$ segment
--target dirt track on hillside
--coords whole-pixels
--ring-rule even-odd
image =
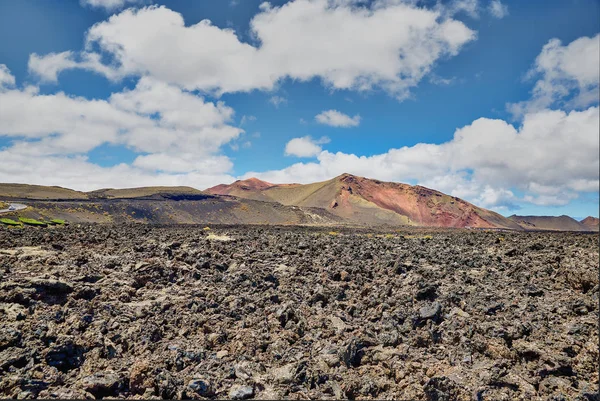
[[[385,233],[346,229],[339,231],[286,227],[224,227],[207,230],[195,226],[73,225],[66,227],[11,229],[0,227],[0,396],[19,398],[225,398],[481,400],[598,400],[598,235],[584,234],[417,230]]]

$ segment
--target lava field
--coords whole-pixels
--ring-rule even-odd
[[[598,304],[599,234],[511,232],[463,230],[382,230],[251,226],[224,226],[76,225],[65,227],[11,229],[0,227],[0,398],[67,398],[346,399],[467,400],[598,400]]]

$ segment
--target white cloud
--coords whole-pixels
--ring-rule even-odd
[[[598,106],[582,111],[567,112],[546,110],[526,115],[521,126],[517,128],[501,120],[481,118],[469,125],[456,130],[453,140],[438,145],[421,143],[411,147],[392,149],[385,153],[367,157],[339,152],[333,153],[312,148],[311,155],[317,155],[317,162],[295,164],[284,169],[261,173],[249,172],[244,177],[257,176],[270,182],[301,182],[305,183],[329,179],[345,172],[384,180],[419,183],[472,201],[480,205],[490,207],[504,207],[522,201],[551,205],[567,203],[581,192],[597,192],[599,188],[600,150],[598,133],[600,116]],[[525,193],[524,199],[518,199],[510,188],[517,188]],[[557,188],[555,193],[548,192],[548,188]]]
[[[6,65],[2,64],[0,64],[0,91],[4,90],[4,88],[6,88],[11,87],[15,85],[15,78],[10,72]]]
[[[159,118],[153,120],[153,131],[144,128],[130,130],[125,136],[127,144],[140,151],[147,152],[158,152],[166,149],[175,152],[215,152],[224,144],[237,137],[243,130],[227,124],[233,120],[234,111],[222,102],[213,103],[205,102],[202,98],[181,90],[177,87],[147,78],[141,78],[134,90],[121,92],[111,95],[110,103],[118,109],[148,117],[155,115]]]
[[[65,70],[80,68],[89,70],[103,75],[112,80],[121,78],[119,71],[103,64],[100,60],[100,55],[95,53],[83,53],[77,56],[72,50],[59,53],[50,53],[43,56],[32,53],[29,58],[28,65],[29,72],[36,76],[43,82],[57,83],[58,79],[58,74]]]
[[[435,74],[431,74],[429,80],[432,84],[442,86],[447,86],[452,84],[456,82],[456,77],[448,78],[444,78]]]
[[[194,153],[179,153],[175,158],[173,154],[167,153],[155,153],[153,154],[139,156],[133,161],[133,166],[141,168],[150,171],[160,171],[168,173],[187,173],[192,171],[216,173],[225,173],[233,168],[233,163],[227,157],[223,156],[199,157],[199,155]]]
[[[472,18],[479,18],[479,0],[454,0],[448,3],[450,4],[444,9],[447,14],[452,15],[462,13],[466,14]]]
[[[317,140],[314,139],[309,136],[304,136],[306,137],[295,138],[291,140],[286,144],[285,149],[285,155],[289,156],[304,157],[313,157],[318,155],[322,151],[321,144],[329,143],[329,139],[327,137],[323,137]]]
[[[279,96],[273,96],[269,98],[269,102],[275,106],[277,109],[280,105],[288,103],[287,102],[287,99],[283,97]]]
[[[257,118],[255,116],[251,115],[243,115],[240,121],[239,125],[240,127],[246,125],[247,123],[256,121]]]
[[[253,90],[272,90],[279,81],[288,78],[304,81],[319,78],[328,88],[364,91],[381,88],[400,99],[406,98],[410,91],[432,68],[437,61],[444,57],[456,55],[464,44],[475,38],[475,33],[460,22],[435,11],[402,2],[376,2],[370,6],[351,1],[295,0],[279,7],[264,5],[250,22],[251,33],[257,46],[241,42],[233,30],[218,28],[206,20],[186,27],[182,15],[164,7],[149,7],[137,10],[129,9],[93,26],[86,35],[87,49],[73,65],[73,57],[62,58],[59,63],[43,63],[44,57],[37,56],[31,67],[32,72],[53,79],[61,69],[82,68],[102,73],[113,79],[124,76],[148,75],[162,81],[172,83],[187,89],[220,93]],[[99,65],[93,60],[100,60],[92,51],[96,45],[113,63]]]
[[[237,137],[243,130],[227,124],[233,117],[233,110],[222,103],[212,103],[174,86],[158,82],[148,78],[142,78],[134,89],[114,94],[107,100],[91,100],[69,96],[61,92],[53,95],[41,95],[32,91],[10,90],[0,93],[0,135],[38,140],[30,143],[22,143],[18,145],[47,154],[55,153],[64,154],[86,152],[104,143],[123,144],[139,152],[194,152],[206,154],[216,152],[220,146]]]
[[[492,0],[489,6],[489,11],[492,16],[498,19],[501,19],[505,17],[509,14],[508,8],[509,7],[505,5],[499,0]]]
[[[228,158],[219,154],[221,146],[239,137],[243,130],[229,124],[233,119],[234,111],[221,102],[213,103],[177,87],[148,78],[141,78],[134,89],[112,94],[107,100],[91,100],[62,93],[42,95],[32,86],[23,90],[6,88],[0,91],[0,136],[12,138],[12,144],[0,151],[0,181],[54,184],[87,189],[92,185],[114,186],[134,182],[139,186],[142,182],[151,183],[152,176],[164,184],[191,183],[188,177],[194,177],[200,182],[213,182],[211,177],[227,177],[233,165]],[[120,145],[141,153],[131,166],[123,165],[112,168],[103,168],[87,161],[86,153],[103,144]],[[7,68],[2,67],[2,76],[12,77]],[[98,174],[86,183],[89,174]],[[3,78],[12,85],[15,79]],[[123,178],[115,174],[127,174]]]
[[[593,37],[581,37],[564,47],[559,39],[553,39],[548,42],[537,57],[534,65],[529,73],[529,77],[540,76],[534,87],[531,100],[509,105],[509,110],[517,117],[529,112],[543,109],[557,103],[569,109],[586,107],[591,104],[597,103],[599,99],[600,40],[600,34]]]
[[[60,53],[51,53],[43,56],[39,56],[35,53],[31,53],[28,63],[28,70],[39,77],[42,81],[51,82],[56,82],[58,78],[58,73],[64,70],[76,68],[78,67],[78,63],[73,60],[73,52],[69,51],[67,51]]]
[[[560,191],[560,193],[551,195],[525,195],[523,200],[530,203],[540,206],[561,206],[566,205],[578,197],[576,193]]]
[[[112,11],[120,9],[126,6],[131,5],[142,4],[147,3],[147,0],[80,0],[80,4],[83,6],[89,6],[93,8],[103,8],[107,11]]]
[[[110,167],[102,167],[89,161],[83,156],[49,156],[41,158],[9,149],[0,151],[0,182],[20,182],[41,185],[57,185],[85,191],[93,190],[101,188],[125,188],[135,186],[189,186],[200,189],[206,188],[225,182],[231,182],[235,179],[227,173],[228,163],[221,165],[218,160],[212,162],[208,160],[205,164],[211,164],[212,170],[203,170],[190,171],[180,174],[171,174],[153,171],[149,169],[123,164]]]
[[[331,126],[336,127],[357,127],[360,123],[360,116],[358,115],[351,117],[347,115],[336,110],[328,110],[322,112],[315,117],[316,121],[322,124]]]

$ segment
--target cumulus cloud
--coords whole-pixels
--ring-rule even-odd
[[[217,173],[223,173],[233,169],[233,163],[225,156],[200,157],[194,153],[179,153],[176,158],[170,153],[154,153],[152,154],[139,156],[133,161],[133,166],[146,170],[153,171],[159,171],[169,173],[186,173],[194,171]]]
[[[0,64],[0,91],[2,91],[4,87],[5,88],[11,87],[15,85],[15,79],[6,65],[2,64]]]
[[[184,151],[202,153],[216,152],[220,146],[237,137],[243,131],[228,124],[235,112],[221,102],[212,103],[176,87],[147,78],[142,78],[134,89],[112,94],[108,100],[91,100],[69,96],[61,92],[51,95],[41,95],[34,92],[14,89],[0,93],[0,135],[38,140],[25,145],[47,154],[56,153],[81,153],[86,152],[104,143],[124,144],[139,152],[163,152],[167,150],[173,153]]]
[[[321,144],[329,143],[329,139],[327,137],[323,137],[317,140],[314,139],[309,136],[304,136],[306,137],[295,138],[291,140],[286,144],[285,149],[285,155],[289,156],[304,157],[313,157],[318,155],[322,151]]]
[[[491,15],[497,19],[501,19],[505,17],[509,14],[508,8],[509,7],[505,5],[499,0],[492,0],[490,4],[488,9]]]
[[[16,181],[32,183],[53,183],[67,185],[72,183],[56,181],[75,175],[86,176],[88,171],[100,171],[98,180],[90,179],[90,183],[108,182],[113,172],[126,172],[148,183],[153,175],[164,183],[182,182],[184,178],[180,175],[169,178],[168,173],[180,173],[224,177],[233,165],[227,157],[218,154],[223,145],[239,137],[243,130],[230,124],[235,111],[221,102],[207,102],[203,98],[174,86],[146,77],[139,80],[135,88],[112,94],[106,101],[70,96],[62,92],[48,95],[39,94],[35,88],[6,88],[0,91],[0,136],[12,138],[12,144],[1,151],[0,181]],[[85,153],[103,144],[121,145],[141,154],[131,166],[103,169],[88,162]],[[67,167],[79,165],[82,169],[56,174],[62,162]],[[0,69],[4,75],[11,77],[7,67]],[[124,179],[112,175],[116,185]],[[80,179],[73,179],[75,184],[81,183]],[[7,77],[4,81],[15,82]]]
[[[257,176],[270,182],[310,182],[329,179],[345,172],[386,180],[419,183],[472,201],[483,206],[492,207],[507,207],[523,200],[537,204],[552,205],[566,204],[580,192],[597,192],[599,188],[599,123],[600,117],[598,107],[591,107],[585,110],[568,112],[544,110],[526,115],[521,125],[516,127],[502,120],[481,118],[466,126],[456,130],[453,139],[441,144],[419,144],[409,147],[404,147],[368,157],[340,152],[332,153],[326,150],[312,153],[317,156],[317,162],[295,164],[284,169],[260,173],[250,172],[244,176]],[[517,199],[510,188],[517,188],[525,193],[524,199]]]
[[[80,0],[80,4],[83,6],[89,6],[93,8],[102,8],[108,11],[112,11],[120,9],[130,5],[142,4],[147,3],[147,0]]]
[[[593,37],[580,37],[564,47],[559,39],[553,39],[548,42],[537,57],[534,65],[528,74],[528,78],[539,77],[534,86],[531,99],[523,102],[508,105],[509,109],[515,116],[519,117],[528,112],[544,109],[554,104],[558,104],[569,109],[586,107],[591,104],[599,102],[599,86],[600,34]]]
[[[61,59],[43,63],[45,56],[37,56],[30,65],[31,71],[43,77],[53,78],[63,69],[82,68],[98,72],[112,79],[125,76],[147,76],[191,90],[199,90],[218,94],[258,89],[271,91],[279,81],[286,78],[307,81],[318,77],[327,88],[365,91],[380,88],[400,99],[406,98],[410,91],[433,67],[440,58],[456,55],[464,44],[475,38],[475,33],[461,22],[445,16],[440,11],[430,10],[405,2],[379,1],[369,5],[353,1],[295,0],[278,7],[264,3],[249,24],[254,44],[241,42],[233,30],[216,27],[207,19],[186,27],[181,14],[164,7],[148,7],[137,10],[129,9],[93,26],[86,35],[86,48],[79,60],[63,55]],[[93,61],[100,59],[92,49],[99,49],[112,63],[99,65]]]
[[[315,120],[321,124],[327,125],[335,127],[357,127],[360,123],[360,117],[358,114],[352,117],[349,116],[336,110],[328,110],[322,112],[316,116],[315,115]]]
[[[42,82],[56,83],[60,72],[71,69],[80,68],[89,70],[103,75],[112,80],[121,78],[119,72],[110,67],[103,64],[100,60],[100,55],[96,53],[83,53],[79,55],[71,51],[67,51],[59,53],[50,53],[43,56],[32,53],[29,58],[28,65],[29,72],[38,77]]]
[[[86,191],[102,188],[125,188],[135,186],[189,186],[197,188],[205,188],[225,182],[231,182],[236,179],[228,173],[229,164],[221,165],[217,161],[213,162],[212,170],[198,170],[175,174],[159,172],[126,164],[120,164],[110,167],[103,167],[89,161],[85,155],[71,156],[60,155],[38,158],[30,154],[18,152],[13,149],[0,150],[0,182],[21,182],[40,185],[59,185],[79,190]]]

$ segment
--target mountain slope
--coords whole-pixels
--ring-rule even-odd
[[[599,231],[600,227],[600,219],[590,216],[589,216],[579,222],[589,230],[592,231]]]
[[[287,205],[322,208],[355,223],[374,225],[382,224],[427,226],[432,227],[463,227],[520,229],[519,225],[496,213],[475,206],[467,202],[424,187],[376,180],[344,174],[327,181],[303,185],[297,184],[277,185],[254,179],[238,181],[230,185],[220,185],[206,190],[207,193],[232,195],[249,199],[268,200]]]
[[[513,215],[508,218],[515,222],[525,229],[530,230],[543,230],[566,231],[588,231],[588,228],[576,220],[566,215],[558,216],[523,216]]]

